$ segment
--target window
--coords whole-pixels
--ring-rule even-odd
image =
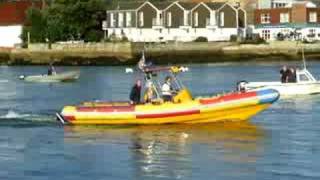
[[[270,34],[270,30],[262,30],[262,38],[265,40],[270,40],[270,36],[271,38]]]
[[[224,12],[220,12],[220,26],[222,26],[222,28],[225,24],[224,19],[225,21]]]
[[[143,12],[139,12],[139,25],[140,27],[144,26],[144,13]]]
[[[272,5],[273,8],[282,8],[286,7],[287,3],[285,3],[273,2]]]
[[[167,15],[167,26],[170,27],[172,26],[172,16],[171,12],[168,12]]]
[[[110,27],[115,27],[115,25],[114,22],[115,24],[114,18],[114,14],[112,13],[110,13]]]
[[[309,15],[309,22],[313,23],[317,22],[317,12],[310,12]]]
[[[210,18],[208,16],[206,19],[206,24],[207,26],[211,25],[210,22]]]
[[[266,14],[261,14],[261,23],[264,24],[269,24],[270,22],[270,14],[268,13],[264,13]]]
[[[184,26],[188,26],[189,24],[189,17],[188,19],[189,15],[188,17],[188,12],[185,11],[184,14],[184,19],[183,23],[184,21]]]
[[[195,12],[194,15],[194,26],[197,27],[198,27],[198,12]]]
[[[280,13],[280,23],[289,23],[289,13]]]
[[[131,12],[127,12],[126,15],[126,27],[131,27],[132,25],[132,13]]]
[[[299,80],[302,81],[309,81],[309,78],[304,74],[300,74],[299,76]]]
[[[123,27],[124,14],[123,13],[119,13],[118,16],[118,27]]]

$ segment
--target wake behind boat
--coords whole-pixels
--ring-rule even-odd
[[[64,82],[69,82],[76,81],[80,76],[80,71],[68,71],[70,72],[56,73],[55,73],[51,75],[46,74],[38,75],[25,76],[23,75],[19,77],[22,80],[29,82],[36,82],[47,83]]]

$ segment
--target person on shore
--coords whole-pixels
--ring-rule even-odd
[[[141,95],[141,80],[137,80],[135,84],[132,88],[130,94],[130,103],[133,104],[138,104],[140,103]]]
[[[288,66],[283,66],[281,70],[280,69],[281,78],[281,82],[284,83],[288,83],[288,78],[290,71],[287,67]]]
[[[56,74],[55,67],[54,69],[53,63],[50,63],[48,69],[47,75],[49,76],[54,75]]]
[[[172,81],[171,77],[167,76],[165,79],[165,83],[163,84],[161,89],[162,93],[162,97],[164,101],[165,102],[172,101],[172,90],[171,81]]]
[[[297,81],[296,75],[296,71],[295,68],[289,68],[288,79],[288,83],[296,83]]]

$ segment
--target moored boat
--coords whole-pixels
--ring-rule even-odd
[[[222,95],[214,95],[210,97],[193,97],[186,87],[183,86],[176,76],[185,69],[184,68],[172,67],[164,68],[152,68],[144,69],[145,76],[156,82],[160,82],[156,78],[158,73],[164,71],[171,73],[174,81],[177,92],[172,101],[164,103],[161,99],[161,94],[158,92],[155,93],[158,97],[150,103],[134,104],[127,102],[87,102],[74,106],[68,106],[64,107],[61,113],[57,113],[57,117],[60,122],[72,124],[106,124],[111,125],[134,124],[154,124],[203,123],[207,123],[223,121],[244,121],[249,119],[253,116],[267,108],[279,98],[279,93],[275,90],[269,89],[246,92],[234,92]],[[160,89],[155,86],[155,90]]]
[[[80,76],[80,72],[78,71],[70,71],[68,72],[58,73],[50,75],[45,74],[43,75],[38,75],[24,76],[20,76],[20,79],[29,82],[41,82],[46,83],[63,82],[67,82],[76,81]]]
[[[306,66],[306,62],[304,56],[304,52],[302,48],[303,62],[303,68],[301,69],[296,69],[294,74],[295,78],[295,82],[282,82],[278,81],[268,82],[247,82],[245,81],[241,82],[242,85],[244,89],[250,90],[254,90],[273,89],[277,90],[280,94],[282,99],[283,98],[289,98],[301,95],[309,95],[320,94],[320,81],[317,80],[307,68]]]
[[[297,81],[293,83],[283,83],[279,81],[280,82],[252,82],[244,83],[245,88],[248,90],[253,90],[253,89],[257,90],[270,89],[274,89],[278,91],[281,95],[281,98],[288,98],[300,95],[309,95],[320,94],[320,82],[315,79],[310,72],[306,69],[301,69],[303,70],[297,70],[296,74],[297,78]]]

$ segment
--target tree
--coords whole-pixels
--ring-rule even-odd
[[[37,9],[32,9],[28,10],[27,23],[23,31],[29,31],[31,35],[31,42],[44,42],[47,38],[51,42],[72,40],[81,39],[88,41],[99,41],[103,35],[101,31],[101,22],[104,17],[105,7],[105,3],[101,0],[54,0],[50,5],[45,8],[41,10]],[[23,40],[26,40],[24,32],[23,34]]]

